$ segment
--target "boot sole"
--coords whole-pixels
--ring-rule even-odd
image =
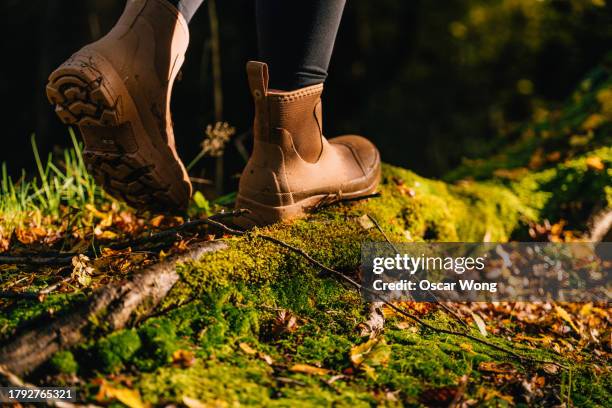
[[[242,228],[247,229],[269,225],[282,221],[287,221],[302,218],[311,213],[323,202],[330,204],[343,200],[356,198],[374,193],[379,185],[381,170],[379,166],[374,175],[373,180],[367,188],[352,192],[343,193],[341,198],[328,201],[329,196],[325,194],[320,194],[309,197],[291,205],[283,206],[272,206],[260,203],[244,197],[239,194],[237,197],[235,207],[238,209],[247,209],[252,213],[233,218],[233,223]]]
[[[187,207],[191,192],[188,175],[176,152],[163,140],[154,140],[146,131],[135,104],[123,82],[110,63],[100,55],[90,50],[81,50],[51,74],[45,91],[58,116],[65,124],[78,126],[85,145],[83,156],[86,165],[96,181],[110,195],[136,208],[160,211],[171,209],[181,211]]]

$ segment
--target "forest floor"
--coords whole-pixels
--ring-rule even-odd
[[[78,143],[61,157],[43,162],[34,148],[39,171],[37,178],[12,181],[4,171],[0,203],[0,383],[76,386],[81,400],[97,405],[217,407],[245,405],[264,406],[403,406],[612,406],[611,327],[611,309],[607,303],[435,303],[397,302],[393,308],[383,304],[384,330],[367,330],[373,313],[356,290],[329,268],[358,281],[362,243],[372,241],[506,242],[510,240],[567,242],[609,239],[609,232],[597,222],[610,211],[612,200],[612,70],[605,64],[591,72],[564,106],[539,113],[533,122],[521,126],[497,157],[467,162],[441,181],[423,178],[407,170],[385,164],[379,195],[362,200],[323,206],[307,219],[239,234],[224,227],[232,200],[231,195],[211,203],[198,193],[185,217],[137,213],[105,195],[85,171]],[[117,318],[117,308],[82,309],[108,288],[128,287],[144,272],[208,242],[215,247],[193,260],[172,265],[164,276],[172,282],[158,297],[133,299],[129,315]],[[48,339],[49,348],[32,353],[41,356],[28,367],[18,362],[16,348],[27,339]],[[82,317],[78,338],[69,333],[40,333],[62,319],[73,324]],[[163,286],[163,279],[150,287]]]

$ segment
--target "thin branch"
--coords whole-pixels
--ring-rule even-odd
[[[445,310],[447,313],[453,317],[466,328],[469,328],[469,325],[455,312],[447,306],[438,300],[437,296],[431,291],[427,289],[427,291],[433,298],[438,306]],[[376,219],[371,215],[367,214],[368,218],[373,222],[376,227],[384,237],[387,242],[393,249],[396,254],[400,252],[397,247],[393,244],[389,238]]]
[[[381,197],[381,193],[374,193],[357,197],[345,198],[335,199],[335,195],[329,195],[323,198],[318,204],[314,206],[313,211],[315,211],[330,207],[336,205],[346,203],[362,201],[372,198],[377,198]]]

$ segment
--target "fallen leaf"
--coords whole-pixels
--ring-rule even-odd
[[[472,317],[478,328],[483,337],[487,337],[488,333],[487,331],[486,324],[482,318],[477,314],[473,312],[471,312]]]
[[[580,331],[573,321],[569,313],[564,309],[560,306],[555,304],[555,310],[558,316],[567,322],[576,333],[580,333]]]
[[[173,364],[177,364],[184,368],[187,368],[193,366],[196,360],[196,358],[193,352],[181,349],[175,351],[172,355]]]
[[[553,375],[558,373],[559,371],[559,366],[558,366],[554,364],[547,363],[543,365],[543,368],[546,373]]]
[[[353,347],[350,352],[350,359],[355,368],[359,368],[365,372],[370,377],[374,379],[376,378],[375,369],[377,367],[386,365],[389,361],[391,352],[390,348],[382,338],[373,338],[359,345]]]
[[[243,342],[239,344],[239,348],[245,353],[249,355],[253,355],[257,354],[257,351],[250,346],[249,344]]]
[[[110,399],[115,399],[119,401],[130,408],[147,408],[148,404],[143,403],[140,394],[137,390],[132,390],[124,388],[115,388],[107,383],[106,381],[102,380],[99,391],[95,398],[98,402],[103,402]]]
[[[278,312],[272,324],[272,333],[276,338],[286,333],[291,333],[298,329],[298,325],[297,318],[294,314],[287,310],[283,309]]]
[[[330,371],[326,369],[321,368],[306,364],[294,364],[290,369],[290,371],[295,372],[306,374],[324,376],[322,375],[327,375]]]
[[[484,362],[481,362],[477,368],[481,371],[497,373],[511,373],[516,371],[513,366],[509,363]]]
[[[163,221],[164,221],[165,217],[164,215],[159,215],[150,220],[151,227],[152,226],[156,228],[159,228]]]
[[[596,156],[591,156],[586,159],[585,162],[588,168],[592,170],[599,171],[600,171],[604,170],[605,166],[601,158]]]
[[[357,220],[359,224],[364,230],[368,230],[373,228],[376,226],[375,225],[367,214],[365,214],[360,217]]]
[[[72,258],[73,271],[72,272],[72,279],[74,279],[83,287],[87,287],[91,282],[91,276],[95,269],[88,264],[90,260],[88,257],[82,254],[77,255]]]

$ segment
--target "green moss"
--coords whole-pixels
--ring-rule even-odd
[[[102,372],[112,373],[116,372],[123,368],[134,356],[142,346],[140,338],[135,330],[131,329],[116,332],[98,341],[94,349],[94,353],[97,359],[97,366]]]
[[[75,359],[73,354],[69,351],[59,351],[53,355],[53,356],[50,360],[50,364],[53,370],[58,373],[63,374],[76,374],[78,370],[78,364]]]
[[[152,320],[142,327],[138,332],[142,341],[144,359],[139,361],[142,368],[149,369],[152,361],[155,366],[171,362],[173,353],[180,348],[181,345],[176,333],[176,328],[173,322],[166,318],[157,318]]]
[[[37,321],[46,319],[50,316],[60,316],[66,311],[76,307],[81,304],[86,300],[86,296],[80,292],[74,294],[53,294],[48,296],[41,302],[37,300],[19,300],[15,302],[9,307],[3,309],[0,315],[0,341],[6,340],[23,325],[35,325]]]

